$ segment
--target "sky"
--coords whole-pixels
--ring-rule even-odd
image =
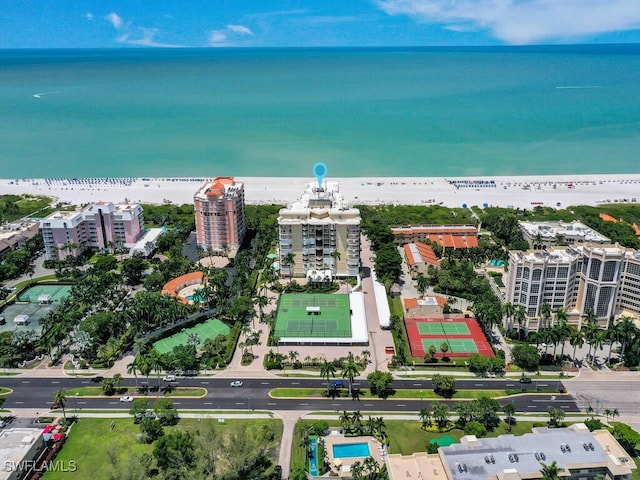
[[[149,47],[266,47],[444,46],[555,44],[578,43],[640,43],[640,0],[18,0],[0,0],[0,48],[104,48]]]

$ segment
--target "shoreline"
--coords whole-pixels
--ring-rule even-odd
[[[350,204],[394,204],[455,207],[472,206],[492,206],[516,208],[532,208],[538,205],[559,208],[575,205],[596,205],[620,203],[638,203],[640,199],[640,174],[572,175],[559,175],[432,177],[327,177],[327,181],[338,181],[343,198]],[[28,194],[51,196],[59,202],[78,205],[94,202],[128,202],[155,204],[193,204],[193,196],[201,184],[214,177],[140,177],[111,178],[0,179],[0,194]],[[235,177],[236,181],[244,182],[246,204],[288,204],[300,196],[313,177]]]

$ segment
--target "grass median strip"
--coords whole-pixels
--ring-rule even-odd
[[[152,397],[164,396],[165,398],[178,397],[201,397],[206,395],[208,391],[204,388],[196,387],[179,387],[168,392],[159,391],[151,392],[144,394],[137,393],[135,388],[122,389],[118,391],[118,393],[110,397],[105,396],[103,393],[102,387],[79,387],[81,388],[76,388],[65,390],[65,395],[69,398],[77,396],[80,397],[96,397],[117,398],[118,396],[127,395],[143,397],[147,396]]]
[[[326,398],[326,388],[276,388],[270,391],[271,398],[303,398],[307,397],[318,398]],[[431,390],[400,389],[388,398],[397,399],[436,399],[440,400],[447,399],[437,394]],[[456,391],[450,399],[474,399],[483,396],[496,397],[507,396],[506,390],[465,390],[461,389]],[[364,398],[373,399],[368,391],[361,391],[359,396],[360,400]],[[347,398],[349,393],[345,390],[341,398]]]

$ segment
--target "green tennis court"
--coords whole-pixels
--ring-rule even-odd
[[[30,288],[18,296],[18,301],[23,302],[38,303],[38,298],[42,295],[50,295],[53,303],[60,303],[60,301],[68,296],[72,286],[70,285],[37,285]]]
[[[448,339],[444,337],[439,338],[425,338],[421,339],[424,351],[427,352],[430,346],[433,345],[439,354],[441,352],[440,348],[443,343],[448,343],[449,347],[448,353],[478,353],[478,350],[473,339]]]
[[[275,335],[280,338],[293,337],[351,337],[350,307],[348,295],[318,294],[283,294],[279,301],[276,320]]]
[[[430,322],[421,322],[417,323],[418,330],[421,335],[442,335],[444,333],[448,335],[470,335],[469,328],[465,322],[428,321]]]
[[[209,319],[209,320],[184,330],[171,336],[158,341],[154,345],[154,349],[162,354],[171,352],[175,346],[187,344],[188,339],[190,334],[194,334],[198,336],[199,340],[198,348],[202,345],[207,338],[214,338],[220,335],[227,335],[230,331],[229,327],[221,321],[217,319]]]

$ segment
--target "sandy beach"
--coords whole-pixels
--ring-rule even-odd
[[[640,199],[640,174],[614,175],[515,176],[436,178],[364,178],[327,178],[339,182],[341,191],[347,201],[356,204],[381,204],[440,205],[451,207],[474,206],[494,206],[518,208],[532,208],[537,205],[563,208],[572,205],[597,205],[611,203],[637,203]],[[0,194],[37,194],[55,197],[58,201],[78,205],[99,201],[161,204],[170,202],[176,204],[193,203],[193,195],[206,178],[128,178],[92,179],[0,179]],[[236,177],[236,180],[245,182],[246,202],[253,204],[286,204],[298,198],[311,178],[267,177]]]

